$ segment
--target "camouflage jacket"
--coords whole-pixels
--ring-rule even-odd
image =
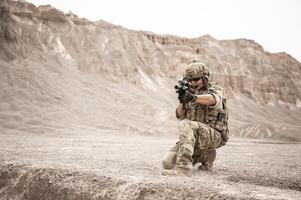
[[[181,120],[184,119],[201,122],[215,129],[223,134],[224,134],[224,140],[228,140],[228,112],[226,104],[226,98],[223,97],[223,88],[213,83],[209,83],[207,87],[204,89],[200,90],[196,92],[196,95],[208,94],[212,95],[216,102],[216,104],[211,106],[198,104],[194,102],[194,103],[189,102],[186,106],[186,108],[184,116],[180,117],[176,116]]]

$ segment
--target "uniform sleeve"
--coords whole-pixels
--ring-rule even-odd
[[[216,104],[211,106],[208,107],[214,108],[218,108],[222,109],[222,104],[223,92],[222,90],[224,89],[220,88],[222,87],[216,86],[214,87],[209,90],[209,94],[211,94],[215,100],[216,102]]]

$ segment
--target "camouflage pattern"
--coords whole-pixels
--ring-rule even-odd
[[[210,106],[189,102],[186,109],[184,116],[180,117],[179,132],[180,134],[178,143],[166,154],[162,163],[165,170],[166,169],[178,168],[192,169],[192,166],[197,163],[206,163],[206,159],[212,155],[216,156],[216,152],[214,149],[221,147],[228,141],[228,112],[226,106],[226,100],[223,96],[221,87],[210,82],[195,94],[199,95],[208,94],[212,95],[216,102],[215,105]],[[185,75],[193,78],[203,76],[209,76],[210,74],[205,65],[199,62],[194,62],[188,66],[185,72]],[[223,116],[222,121],[220,121],[220,116]],[[212,169],[212,166],[207,167]]]
[[[210,75],[209,71],[205,65],[205,64],[198,61],[191,63],[187,68],[185,71],[185,72],[184,76],[187,77],[198,78],[196,77],[208,76]]]
[[[181,168],[185,167],[192,168],[192,165],[201,162],[205,159],[207,153],[212,150],[218,148],[222,144],[223,140],[220,133],[216,130],[205,124],[201,122],[193,121],[185,119],[181,121],[179,127],[180,133],[179,142],[172,148],[169,151],[164,158],[163,162],[162,162],[164,169],[172,169],[175,165]]]
[[[185,114],[181,119],[189,119],[189,120],[201,122],[211,127],[220,132],[223,138],[224,143],[221,146],[225,144],[228,140],[228,135],[229,131],[228,126],[228,112],[226,104],[226,98],[224,98],[222,92],[222,88],[219,86],[212,83],[209,83],[206,89],[201,90],[197,92],[197,95],[208,94],[212,95],[216,102],[216,104],[212,106],[201,105],[193,103],[189,104]],[[220,115],[224,115],[223,119],[224,118],[222,122],[218,121],[218,119]]]

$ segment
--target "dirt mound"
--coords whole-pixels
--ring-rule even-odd
[[[205,188],[202,190],[191,190],[191,188],[184,187],[168,184],[161,184],[155,183],[123,181],[109,177],[69,171],[63,170],[43,169],[27,168],[23,166],[9,166],[1,166],[0,175],[1,173],[1,184],[0,186],[3,192],[1,194],[2,198],[15,199],[131,199],[135,200],[142,199],[161,199],[163,196],[174,199],[207,199],[209,196],[201,194],[210,192],[210,188]],[[210,195],[216,197],[221,196],[213,193]],[[187,189],[191,191],[191,195],[186,193]]]
[[[191,177],[167,177],[161,175],[162,169],[160,165],[160,161],[167,150],[173,145],[177,138],[168,136],[133,135],[131,132],[125,135],[120,132],[89,130],[83,128],[71,129],[55,134],[27,134],[19,133],[1,134],[0,149],[0,199],[209,199],[298,199],[301,193],[300,154],[300,144],[293,143],[277,143],[270,141],[231,138],[230,143],[217,151],[217,158],[212,172],[202,171],[197,172]]]

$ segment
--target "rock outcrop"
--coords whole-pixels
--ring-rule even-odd
[[[301,83],[299,79],[301,72],[301,63],[286,53],[271,53],[266,51],[255,41],[246,39],[228,40],[217,40],[208,35],[191,39],[168,35],[157,35],[151,32],[130,30],[104,21],[92,22],[78,17],[72,13],[66,14],[48,5],[38,7],[24,1],[3,0],[0,4],[0,36],[1,94],[2,128],[33,130],[35,125],[25,119],[29,114],[42,116],[42,121],[36,123],[43,124],[47,127],[78,123],[100,128],[117,128],[145,133],[168,132],[175,131],[176,120],[173,115],[173,109],[177,104],[173,87],[186,65],[195,57],[208,65],[216,82],[223,86],[230,105],[232,133],[240,136],[283,138],[290,140],[301,140],[300,129]],[[9,117],[12,108],[18,114]],[[14,117],[24,119],[18,121]],[[33,128],[28,129],[27,125]]]

